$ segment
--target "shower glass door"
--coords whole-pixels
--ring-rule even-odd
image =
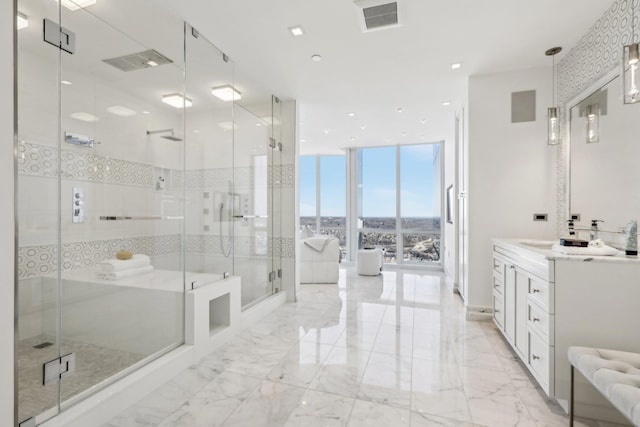
[[[145,5],[118,0],[79,9],[72,1],[18,0],[18,10],[29,18],[30,25],[18,32],[18,231],[18,421],[34,418],[38,424],[184,342],[184,271],[183,267],[184,191],[184,105],[168,104],[170,94],[184,93],[183,22],[157,19],[157,31],[139,32],[145,42],[133,40],[122,28],[132,29],[128,19],[145,19]],[[102,264],[115,258],[119,250],[136,254],[127,262]]]
[[[186,271],[214,274],[234,273],[234,256],[236,249],[234,238],[234,224],[240,208],[241,198],[234,188],[233,159],[233,142],[236,125],[234,121],[234,106],[232,89],[234,84],[234,65],[228,58],[194,28],[185,24],[185,88],[187,97],[194,103],[186,112],[186,160],[185,181],[186,191]]]

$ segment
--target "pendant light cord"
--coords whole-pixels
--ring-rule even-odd
[[[552,55],[552,99],[553,107],[556,107],[555,94],[555,55],[556,54]]]

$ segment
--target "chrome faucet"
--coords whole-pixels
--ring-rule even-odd
[[[568,221],[567,219],[567,225],[568,231],[570,236],[575,236],[574,225],[574,221],[573,219],[569,219]]]
[[[589,240],[592,241],[598,238],[598,222],[603,222],[605,221],[594,219],[591,220],[590,236]]]

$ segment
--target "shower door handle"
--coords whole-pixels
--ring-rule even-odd
[[[259,219],[263,218],[266,219],[269,217],[267,216],[251,215],[234,215],[233,218],[236,219]]]

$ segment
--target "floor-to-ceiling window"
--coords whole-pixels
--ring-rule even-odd
[[[342,255],[346,256],[346,213],[347,209],[346,190],[347,186],[346,179],[346,163],[345,156],[301,156],[300,161],[300,220],[301,226],[308,226],[319,234],[332,235],[339,239]]]
[[[357,167],[354,194],[358,195],[356,223],[359,248],[373,247],[383,249],[385,262],[403,264],[440,264],[440,257],[442,194],[442,152],[440,143],[364,148],[352,150],[356,158],[355,167]]]
[[[379,248],[383,250],[385,262],[403,264],[439,265],[440,259],[442,196],[442,147],[440,143],[349,149],[351,171],[348,175],[346,156],[300,156],[300,222],[302,226],[309,226],[315,233],[333,235],[339,239],[343,257],[359,248]],[[348,185],[355,201],[349,211],[347,197]],[[348,223],[352,231],[351,249],[347,250]]]

